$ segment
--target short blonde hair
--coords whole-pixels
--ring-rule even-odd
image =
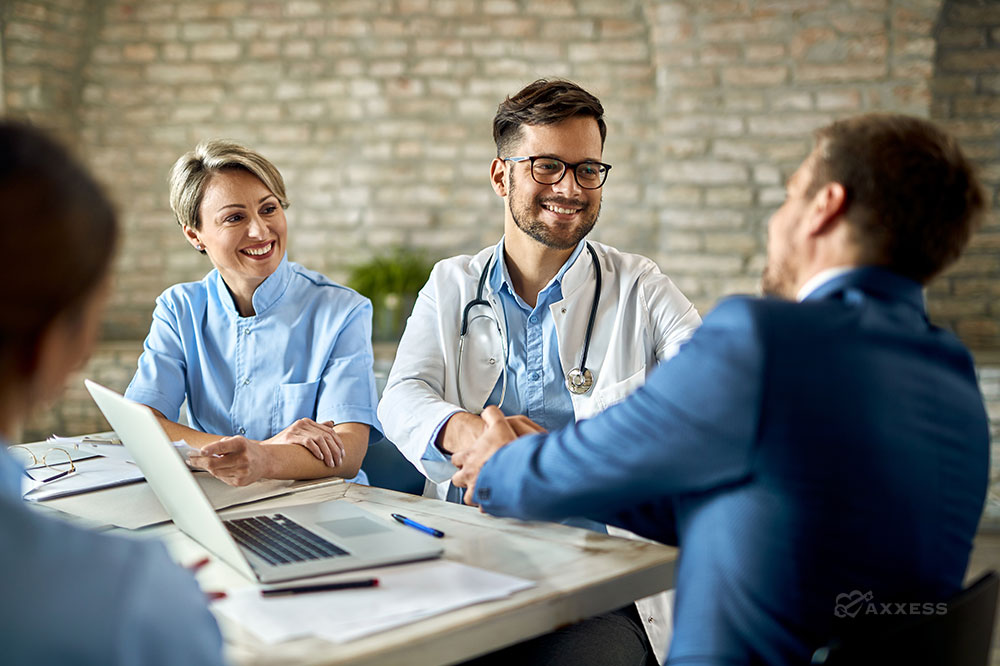
[[[199,210],[207,181],[212,175],[228,169],[242,169],[254,174],[277,197],[282,208],[287,209],[289,205],[282,176],[275,166],[260,154],[232,141],[220,139],[212,139],[200,143],[191,151],[179,158],[172,167],[169,180],[170,204],[179,225],[200,229]]]

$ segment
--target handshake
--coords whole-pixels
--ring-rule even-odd
[[[476,482],[482,468],[495,452],[521,436],[547,432],[546,430],[524,415],[506,417],[497,406],[487,406],[479,416],[465,414],[468,422],[465,426],[467,432],[475,432],[476,422],[480,423],[479,434],[472,439],[466,438],[452,456],[452,463],[460,469],[451,477],[454,486],[466,489],[464,502],[472,507],[477,505],[474,499]]]

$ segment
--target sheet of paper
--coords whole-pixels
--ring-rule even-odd
[[[230,591],[228,597],[213,604],[212,609],[247,629],[262,641],[271,644],[311,635],[336,643],[342,643],[458,608],[504,597],[536,585],[533,581],[496,573],[448,560],[435,560],[338,575],[343,580],[373,576],[381,581],[378,587],[263,598],[257,586]]]
[[[41,501],[76,495],[104,488],[108,488],[136,482],[144,479],[142,472],[137,466],[123,459],[102,457],[97,457],[76,462],[76,471],[62,478],[40,485],[23,496],[28,501]],[[33,474],[51,471],[43,468],[43,470],[33,470]]]
[[[49,500],[45,502],[47,506],[95,523],[134,529],[169,521],[169,517],[147,483],[138,483],[131,485],[95,491],[75,496]],[[229,486],[205,473],[198,473],[194,476],[214,507],[218,510],[249,502],[293,492],[298,487],[307,484],[315,488],[316,482],[277,480],[260,481],[245,487],[238,488]],[[341,483],[342,479],[330,479],[328,483]]]

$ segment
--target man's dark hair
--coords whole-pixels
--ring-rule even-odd
[[[32,372],[38,339],[50,324],[60,316],[73,316],[80,312],[107,272],[118,234],[117,217],[112,206],[99,186],[83,167],[62,147],[39,130],[18,122],[0,121],[0,194],[11,247],[0,267],[0,283],[4,284],[5,298],[0,313],[0,381],[9,382]]]
[[[493,137],[497,147],[497,157],[507,157],[512,145],[520,138],[522,125],[548,125],[555,124],[574,116],[581,115],[593,117],[597,122],[603,147],[607,130],[603,116],[604,110],[600,101],[575,83],[565,80],[540,79],[525,87],[513,96],[509,96],[500,104],[493,122]]]
[[[957,259],[980,223],[986,208],[986,200],[973,166],[961,151],[956,140],[930,121],[897,114],[866,114],[832,123],[816,132],[818,158],[814,163],[813,180],[807,195],[812,196],[825,183],[836,182],[844,186],[847,196],[845,213],[862,254],[863,263],[883,266],[924,284]]]

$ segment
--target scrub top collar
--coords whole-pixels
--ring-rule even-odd
[[[500,293],[501,287],[506,286],[508,291],[516,300],[521,307],[531,310],[515,292],[512,283],[504,258],[504,238],[502,237],[495,249],[494,256],[498,259],[494,263],[489,281],[494,293]],[[540,296],[557,284],[561,289],[564,279],[568,279],[568,273],[574,268],[586,242],[584,238],[577,245],[573,252],[557,273],[541,291]],[[574,277],[578,277],[580,270],[574,270]]]
[[[286,252],[276,270],[262,282],[253,293],[252,302],[256,315],[261,315],[278,301],[287,289],[291,276],[292,271],[288,261]],[[240,316],[232,297],[220,273],[216,270],[215,282],[219,297],[227,311],[236,316]]]

